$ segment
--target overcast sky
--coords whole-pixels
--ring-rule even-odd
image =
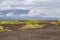
[[[13,12],[13,11],[9,12],[6,15],[4,15],[4,13],[0,12],[0,17],[2,17],[2,16],[7,16],[8,17],[8,16],[18,16],[22,18],[28,18],[28,17],[31,18],[34,17],[35,18],[35,17],[40,17],[41,15],[42,17],[57,17],[60,18],[60,0],[0,0],[0,11],[6,11],[6,10],[16,10],[17,9],[17,10],[21,10],[22,9],[22,10],[27,10],[28,12],[24,13],[24,11],[23,11],[23,13],[21,13],[19,12],[19,15],[14,15],[14,14],[18,14]],[[29,11],[28,10],[29,10]]]

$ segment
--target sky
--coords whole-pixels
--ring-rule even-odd
[[[0,0],[0,17],[13,17],[18,18],[29,19],[30,18],[31,19],[39,17],[55,17],[60,18],[60,0]]]

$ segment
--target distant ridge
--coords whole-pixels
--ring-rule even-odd
[[[58,20],[60,18],[48,17],[41,17],[37,18],[36,16],[36,18],[28,19],[22,18],[24,19],[20,18],[17,18],[19,19],[12,17],[0,17],[0,20]]]

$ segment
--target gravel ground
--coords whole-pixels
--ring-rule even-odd
[[[51,30],[39,29],[36,29],[32,30],[17,30],[10,32],[1,32],[0,35],[0,40],[60,40],[60,30]]]

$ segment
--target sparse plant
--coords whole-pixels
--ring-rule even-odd
[[[26,25],[21,28],[22,29],[30,29],[34,26],[32,25]]]
[[[27,23],[36,24],[40,21],[37,20],[28,20]]]
[[[4,31],[11,32],[13,30],[9,29],[4,29]]]
[[[4,27],[2,26],[0,26],[0,32],[4,31]]]
[[[60,25],[60,20],[58,20],[56,24],[59,25]]]
[[[40,29],[45,28],[45,24],[40,25],[36,24],[35,25],[29,24],[27,25],[26,25],[20,29]]]
[[[56,26],[56,22],[49,22],[49,24],[55,24]]]

